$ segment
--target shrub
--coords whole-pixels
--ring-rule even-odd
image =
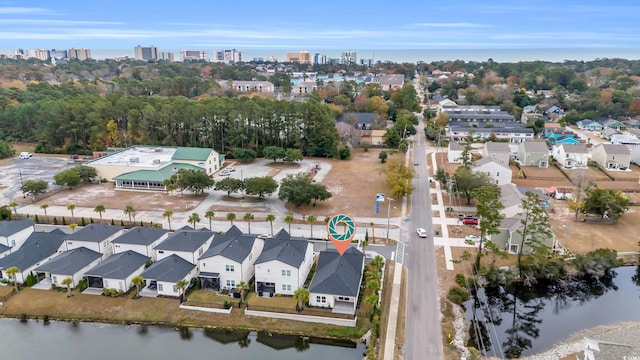
[[[25,314],[21,314],[20,317],[20,322],[26,323],[28,319],[27,315]]]
[[[120,226],[124,227],[125,225],[124,221],[121,219],[120,224]]]
[[[66,218],[64,217],[62,217],[62,225],[67,225]]]
[[[79,291],[80,292],[84,291],[88,286],[87,280],[83,278],[78,283],[77,287]]]
[[[113,219],[111,219],[111,223],[110,223],[113,227],[115,224],[115,223]]]
[[[43,321],[44,325],[48,325],[50,322],[49,316],[48,315],[44,315],[43,317]]]
[[[449,290],[449,292],[447,296],[448,300],[458,305],[460,305],[469,299],[469,295],[466,289],[461,287],[454,287]]]
[[[339,150],[339,156],[341,160],[345,160],[350,158],[351,154],[351,152],[349,148],[348,147],[344,147]]]
[[[457,284],[461,287],[466,287],[466,282],[464,274],[460,273],[459,273],[455,275],[455,280]]]
[[[110,290],[107,288],[103,288],[103,295],[108,296],[110,296]]]
[[[88,225],[87,224],[84,217],[81,217],[81,223],[80,225],[84,227],[84,226]]]
[[[94,224],[94,220],[91,216],[90,220],[90,224]]]
[[[227,300],[225,300],[223,305],[224,307],[224,309],[230,309],[231,307],[231,303]]]
[[[34,219],[35,223],[39,223],[39,218],[37,214],[36,214]]]
[[[31,273],[27,276],[26,281],[26,286],[29,287],[30,287],[37,283],[37,277],[32,273]]]
[[[54,225],[58,225],[58,222],[57,217],[54,217],[53,219],[53,223]]]

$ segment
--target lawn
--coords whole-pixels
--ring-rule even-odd
[[[214,291],[194,290],[188,294],[188,301],[200,303],[224,304],[225,302],[229,302],[234,301],[234,298],[228,295],[223,295]]]
[[[255,292],[251,292],[247,295],[246,300],[249,305],[253,305],[265,307],[277,308],[288,309],[286,310],[296,309],[297,300],[290,296],[275,296],[271,298],[262,297],[258,297]]]
[[[356,333],[349,328],[315,323],[309,323],[287,320],[247,316],[239,309],[233,309],[231,315],[211,313],[178,308],[178,299],[162,298],[147,298],[131,299],[132,295],[115,298],[101,296],[80,294],[74,289],[72,298],[67,298],[65,293],[27,288],[10,298],[0,309],[0,316],[19,317],[24,313],[31,317],[41,318],[48,315],[51,319],[123,323],[163,324],[178,326],[257,330],[266,330],[286,334],[291,334],[332,338],[339,337],[344,339]]]
[[[0,286],[0,297],[2,297],[9,294],[10,293],[14,290],[14,286],[8,285],[6,286]]]

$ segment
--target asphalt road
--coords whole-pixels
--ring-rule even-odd
[[[425,135],[421,115],[419,124],[417,134],[414,138],[413,153],[414,160],[418,159],[419,165],[415,166],[416,176],[414,183],[415,188],[412,194],[411,222],[405,256],[405,265],[408,269],[408,282],[407,315],[404,355],[404,359],[443,359],[442,333],[440,320],[441,316],[439,298],[437,269],[434,245],[432,238],[434,234],[432,218],[430,189],[428,183]],[[428,234],[427,238],[418,238],[415,228],[422,227],[426,229]]]

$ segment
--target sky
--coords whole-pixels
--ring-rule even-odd
[[[115,0],[14,1],[0,0],[0,49],[65,48],[130,49],[139,44],[146,46],[153,44],[161,49],[263,49],[267,53],[273,49],[300,50],[405,49],[561,49],[640,48],[640,3],[636,0],[534,0],[520,1],[476,0],[440,1],[406,0],[383,1],[377,0],[331,0],[302,2],[298,1],[266,0],[219,1]]]

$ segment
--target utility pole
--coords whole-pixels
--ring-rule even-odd
[[[21,185],[21,189],[24,186],[22,174],[21,173],[21,169],[19,169],[19,174]],[[23,190],[23,198],[26,198],[26,195]]]
[[[387,224],[387,228],[386,237],[387,243],[389,242],[389,238],[390,220],[390,215],[391,201],[395,201],[389,197],[385,198],[388,200],[388,213]]]

